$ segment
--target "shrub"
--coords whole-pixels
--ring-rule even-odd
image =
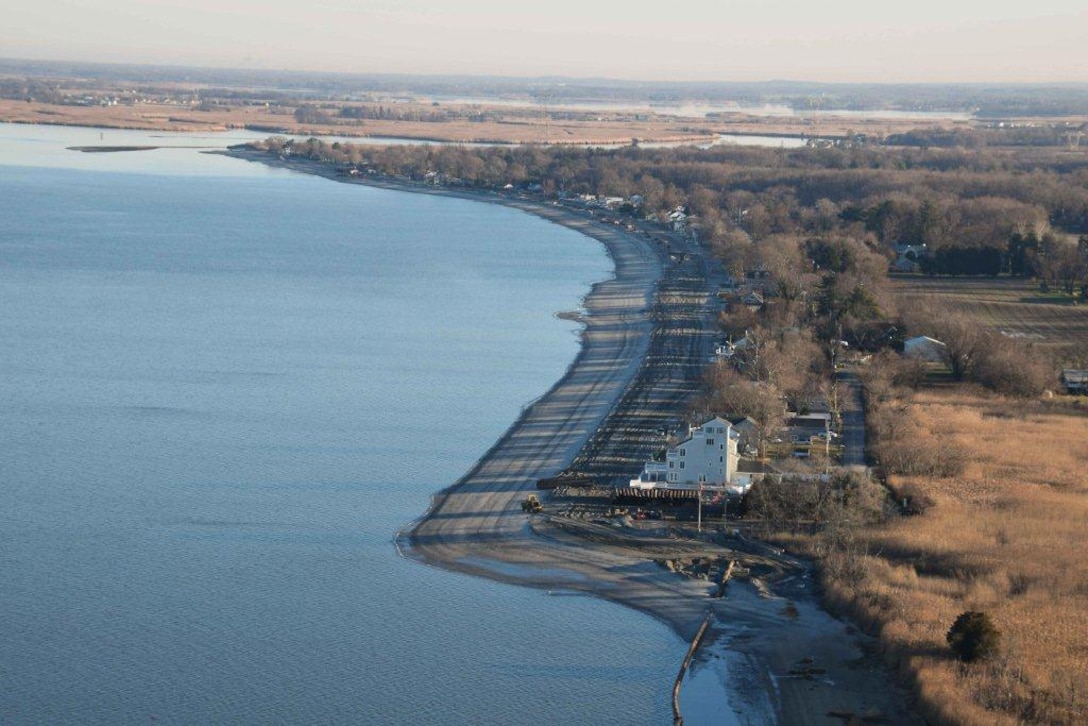
[[[959,615],[945,637],[954,654],[963,662],[973,662],[988,658],[996,654],[999,648],[1001,635],[992,622],[987,614],[980,612],[968,611]]]
[[[920,486],[915,482],[910,482],[894,488],[894,494],[903,514],[909,516],[922,515],[936,504],[935,500]]]
[[[1055,379],[1055,372],[1042,351],[1014,340],[994,337],[992,345],[981,353],[974,372],[975,379],[984,386],[999,393],[1020,398],[1030,398],[1039,396]]]

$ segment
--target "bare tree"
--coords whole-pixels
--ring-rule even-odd
[[[961,312],[942,310],[931,308],[915,308],[906,315],[910,326],[916,333],[923,334],[936,339],[943,343],[942,356],[954,380],[961,381],[969,377],[984,352],[992,343],[991,338],[992,334],[973,318]]]
[[[786,413],[785,398],[776,386],[769,383],[753,381],[740,374],[726,363],[718,363],[711,369],[708,382],[710,391],[709,408],[723,414],[750,417],[755,423],[754,438],[760,458],[765,458],[767,445],[783,427]]]

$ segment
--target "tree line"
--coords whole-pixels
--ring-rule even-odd
[[[824,367],[832,363],[838,346],[874,351],[893,344],[911,327],[904,323],[888,281],[887,269],[906,245],[915,252],[924,273],[948,275],[978,274],[1035,277],[1058,293],[1088,295],[1088,157],[1044,150],[991,152],[872,148],[769,149],[748,147],[645,149],[632,146],[616,149],[527,146],[410,145],[379,147],[273,138],[257,144],[259,148],[419,181],[430,178],[470,188],[499,190],[511,186],[550,198],[592,194],[628,199],[627,213],[660,220],[679,206],[687,212],[690,230],[709,247],[736,280],[758,271],[768,304],[757,312],[736,304],[722,318],[723,332],[739,339],[751,332],[766,350],[818,350]],[[744,373],[798,403],[811,393],[813,384],[782,379],[763,364]],[[979,379],[995,388],[1034,389],[1036,384],[1008,383],[1018,366],[991,355],[988,366],[977,367]],[[803,346],[780,336],[787,330],[803,330],[808,338]],[[795,371],[813,370],[817,363],[799,363]],[[915,332],[928,332],[915,315]]]

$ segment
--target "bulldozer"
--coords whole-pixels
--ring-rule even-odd
[[[527,498],[521,502],[522,510],[527,513],[538,513],[543,510],[543,506],[535,494],[529,494]]]

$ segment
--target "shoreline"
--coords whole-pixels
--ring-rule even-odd
[[[332,167],[305,160],[284,160],[238,149],[218,153],[343,182],[510,206],[584,233],[604,245],[616,269],[612,279],[595,283],[584,299],[582,345],[576,358],[550,390],[527,407],[497,442],[455,483],[432,496],[428,511],[396,533],[395,543],[401,554],[428,565],[528,587],[590,594],[641,611],[668,625],[682,639],[690,642],[709,611],[715,615],[707,645],[696,655],[694,668],[712,670],[723,649],[732,655],[719,680],[727,704],[706,704],[705,676],[693,703],[680,692],[683,709],[708,718],[714,713],[748,721],[808,724],[842,723],[843,714],[880,719],[886,723],[913,723],[904,695],[880,663],[872,641],[820,609],[811,565],[781,554],[766,557],[767,547],[753,547],[741,537],[714,541],[618,535],[610,527],[521,512],[520,499],[535,488],[535,481],[567,467],[647,371],[650,343],[668,324],[655,308],[658,290],[678,267],[652,239],[593,221],[575,210],[496,194],[451,190],[388,179],[342,177]],[[677,575],[654,562],[679,556],[740,556],[769,566],[768,582],[732,583],[726,598],[714,599],[712,584]],[[698,355],[706,330],[696,332],[683,353]]]

